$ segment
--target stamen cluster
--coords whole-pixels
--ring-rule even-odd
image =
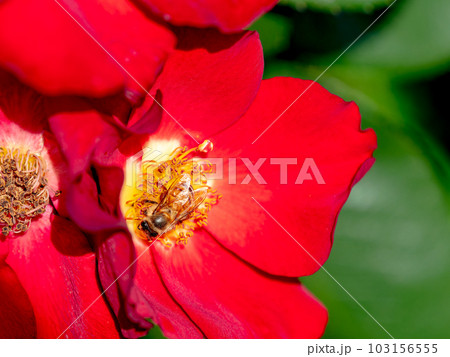
[[[158,238],[166,246],[171,247],[174,243],[179,244],[186,244],[189,238],[193,236],[194,229],[207,225],[207,218],[212,206],[217,204],[222,196],[215,190],[208,186],[206,175],[214,170],[211,164],[207,159],[195,160],[195,154],[206,153],[212,149],[212,143],[206,141],[197,147],[190,149],[186,147],[179,147],[172,152],[167,160],[158,162],[151,160],[142,162],[142,181],[138,183],[132,199],[126,202],[128,209],[126,216],[127,219],[134,222],[134,230],[138,236],[144,240],[148,240],[147,235],[138,227],[142,221],[160,202],[162,196],[176,179],[182,175],[187,173],[191,178],[191,185],[194,190],[201,187],[208,187],[208,195],[204,202],[199,206],[185,219],[176,223],[170,231],[166,232],[163,236]]]
[[[48,182],[46,178],[46,165],[44,160],[37,154],[28,152],[24,153],[19,149],[9,149],[0,147],[0,224],[3,236],[7,236],[11,233],[18,234],[25,232],[29,229],[32,219],[44,213],[49,201],[49,197]]]

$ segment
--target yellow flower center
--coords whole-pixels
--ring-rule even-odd
[[[130,228],[137,237],[149,242],[159,241],[169,248],[177,244],[186,244],[189,238],[193,236],[194,230],[207,224],[207,216],[212,206],[217,204],[221,196],[208,185],[206,174],[212,172],[212,164],[206,159],[197,157],[211,151],[213,147],[211,141],[207,141],[194,148],[178,147],[164,159],[158,159],[146,160],[145,156],[138,159],[139,164],[136,168],[136,160],[132,159],[127,165],[125,185],[122,191],[122,206]],[[138,175],[129,182],[130,170],[139,170]]]
[[[21,149],[0,147],[0,225],[2,228],[2,235],[7,236],[11,233],[18,234],[25,232],[29,229],[32,219],[44,213],[49,201],[49,197],[48,182],[46,178],[46,165],[44,160],[37,154],[22,151]]]

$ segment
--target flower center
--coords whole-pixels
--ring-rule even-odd
[[[139,238],[151,242],[158,240],[168,247],[178,244],[186,244],[189,238],[193,236],[194,230],[207,224],[207,216],[212,206],[217,204],[221,196],[208,185],[206,174],[212,172],[212,164],[205,159],[201,159],[197,157],[212,150],[213,146],[210,141],[206,141],[200,145],[189,150],[185,147],[178,147],[164,160],[141,160],[139,179],[131,190],[125,186],[126,211],[125,218],[132,223],[133,230]]]
[[[7,236],[11,233],[18,234],[25,232],[29,229],[32,219],[44,213],[49,201],[49,196],[48,183],[46,177],[46,166],[45,162],[39,155],[17,149],[13,149],[0,147],[0,226],[2,226],[2,235]]]

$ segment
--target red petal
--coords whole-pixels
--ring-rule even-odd
[[[0,322],[0,338],[32,338],[36,337],[36,324],[32,307],[27,294],[20,283],[15,272],[4,262],[0,264]]]
[[[115,167],[98,167],[95,171],[95,175],[84,172],[72,184],[68,191],[68,209],[73,220],[84,230],[90,233],[90,241],[95,250],[98,261],[98,271],[101,283],[112,309],[117,317],[122,333],[126,337],[141,337],[153,325],[146,320],[154,316],[153,310],[146,298],[133,282],[136,270],[135,260],[136,256],[134,246],[118,204],[120,191],[123,180],[123,170]]]
[[[191,0],[187,1],[175,0],[136,0],[137,3],[145,4],[150,10],[159,15],[165,20],[177,25],[186,25],[200,27],[216,26],[223,31],[227,32],[238,31],[246,27],[259,16],[268,11],[277,3],[277,0],[242,0],[238,1],[230,0],[225,1],[221,0]]]
[[[181,308],[173,299],[164,286],[160,278],[149,249],[147,245],[139,242],[136,245],[139,258],[137,262],[137,274],[135,280],[137,285],[143,292],[148,299],[154,310],[153,320],[162,330],[165,336],[169,338],[202,338],[203,334],[198,329]]]
[[[228,163],[225,159],[224,180],[214,180],[214,188],[223,194],[223,199],[211,211],[207,228],[221,243],[247,261],[274,275],[299,276],[313,274],[320,266],[327,260],[331,247],[338,213],[348,197],[352,186],[367,172],[373,162],[372,153],[376,147],[376,137],[372,130],[360,131],[360,112],[355,104],[345,102],[316,83],[294,104],[284,114],[267,132],[252,145],[254,140],[313,82],[289,78],[277,78],[264,81],[258,96],[250,109],[238,123],[213,139],[216,148],[211,156],[237,158],[237,184],[229,184]],[[318,180],[308,171],[314,179],[295,184],[298,175],[305,158],[312,158],[326,183],[320,185]],[[247,184],[240,184],[249,172],[240,158],[249,158],[254,165],[259,158],[267,158],[259,171],[267,184],[258,184],[254,178]],[[298,164],[288,166],[287,184],[280,184],[280,166],[269,164],[269,158],[297,158]],[[253,197],[291,234],[292,238],[251,198]],[[303,246],[307,254],[294,240]]]
[[[43,149],[43,138],[42,136],[45,118],[42,106],[40,104],[40,96],[4,71],[0,70],[0,145],[14,147],[27,147],[30,151],[39,152]]]
[[[73,175],[79,174],[86,169],[93,155],[96,148],[101,144],[108,147],[110,151],[119,145],[119,135],[112,125],[108,124],[100,114],[85,104],[81,105],[82,101],[68,99],[62,101],[68,104],[65,111],[58,112],[52,115],[49,119],[49,125],[59,144],[60,148],[68,162],[68,166]],[[62,108],[64,103],[59,103]],[[69,110],[72,106],[73,110]]]
[[[96,279],[96,263],[95,258],[85,238],[71,222],[57,216],[53,217],[52,223],[49,222],[51,211],[51,207],[39,220],[33,221],[29,232],[23,236],[10,241],[10,250],[7,261],[17,275],[28,295],[35,314],[38,338],[54,338],[59,336],[71,338],[114,338],[119,337],[114,322],[108,309],[100,295],[100,291]]]
[[[178,122],[195,136],[197,131],[201,131],[202,135],[210,135],[226,127],[237,120],[247,109],[256,95],[261,81],[263,69],[263,58],[261,45],[257,33],[253,32],[246,32],[234,35],[223,35],[216,31],[209,30],[182,29],[178,31],[179,44],[177,49],[168,60],[154,87],[161,90],[162,96],[162,105],[166,111],[165,116],[170,120]]]
[[[119,321],[122,333],[125,337],[134,338],[143,336],[152,325],[147,319],[154,321],[162,330],[167,338],[202,338],[202,334],[168,293],[162,283],[151,258],[150,253],[143,244],[138,244],[138,256],[135,255],[134,248],[130,243],[128,235],[124,233],[115,233],[101,240],[99,234],[95,238],[95,243],[98,247],[98,266],[100,279],[112,308]]]
[[[119,209],[118,204],[112,207],[110,203],[112,198],[106,197],[106,205],[103,204],[103,198],[99,195],[97,183],[92,175],[84,172],[71,184],[67,191],[67,206],[71,219],[85,231],[90,232],[98,232],[102,230],[111,230],[118,229],[127,230],[125,221]],[[116,180],[121,183],[123,179],[123,172],[116,169],[115,172],[119,177],[110,177],[111,180]]]
[[[136,264],[134,264],[136,257],[134,247],[130,238],[128,231],[123,232],[117,231],[111,233],[105,232],[96,233],[93,237],[93,243],[96,248],[96,252],[98,261],[98,269],[100,280],[106,295],[116,316],[117,316],[122,333],[126,337],[133,338],[143,336],[152,325],[147,319],[153,316],[151,307],[146,299],[140,290],[135,287],[133,279],[136,271]]]
[[[250,266],[220,246],[213,238],[203,231],[198,231],[188,242],[187,246],[179,246],[167,248],[157,242],[152,249],[158,269],[169,291],[186,312],[201,329],[208,338],[317,338],[322,335],[327,321],[327,313],[324,307],[308,292],[300,284],[297,279],[282,279],[267,275]]]
[[[124,101],[123,96],[115,96],[115,103],[109,98],[90,102],[82,98],[76,97],[66,97],[46,98],[46,111],[49,116],[48,120],[51,130],[54,134],[65,157],[69,164],[71,174],[78,175],[86,169],[91,161],[101,165],[107,165],[111,162],[117,165],[117,149],[125,141],[130,143],[130,150],[140,151],[143,136],[147,142],[149,133],[154,131],[158,128],[162,115],[162,108],[155,103],[149,103],[143,112],[139,111],[139,117],[133,116],[129,122],[129,113],[132,107],[128,104],[122,105]],[[160,101],[160,91],[155,95]],[[123,116],[124,109],[127,114]]]
[[[143,86],[149,87],[159,72],[168,54],[175,45],[174,36],[169,30],[146,17],[127,0],[61,0],[23,1],[11,0],[0,4],[0,64],[13,72],[25,82],[46,94],[76,94],[90,96],[103,96],[127,87],[132,91],[143,91],[128,74],[117,64],[115,60]],[[80,26],[84,27],[95,39],[94,41]]]

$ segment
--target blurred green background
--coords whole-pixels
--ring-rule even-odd
[[[450,164],[450,97],[450,0],[398,0],[379,19],[317,82],[348,101],[354,100],[360,107],[363,128],[372,127],[377,131],[379,147],[375,154],[377,161],[371,171],[354,189],[339,218],[332,253],[325,267],[395,338],[450,338]],[[265,77],[290,76],[314,80],[391,4],[393,0],[282,0],[278,6],[251,27],[260,33],[265,53]],[[324,338],[389,338],[387,334],[322,270],[302,280],[328,308],[330,320]]]

